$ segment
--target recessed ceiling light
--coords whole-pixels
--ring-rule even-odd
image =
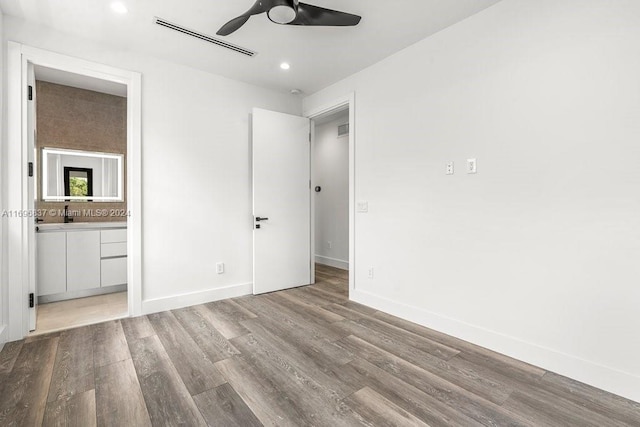
[[[124,3],[120,2],[115,2],[111,3],[111,9],[115,12],[119,14],[125,14],[129,11],[128,10]]]
[[[289,70],[290,68],[290,64],[285,62],[284,62],[280,64],[280,68],[283,70]]]

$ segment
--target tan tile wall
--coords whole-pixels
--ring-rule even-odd
[[[121,154],[125,155],[124,171],[126,175],[126,98],[40,81],[36,81],[36,131],[37,163],[41,174],[41,151],[42,147],[59,148]],[[125,221],[127,219],[120,214],[127,211],[126,194],[126,184],[124,195],[125,201],[120,203],[102,202],[42,202],[42,189],[39,181],[36,208],[45,212],[62,211],[65,205],[69,205],[69,209],[79,213],[73,221],[80,222]],[[63,222],[62,216],[47,214],[42,217],[45,223]],[[87,216],[82,214],[86,212],[96,213],[98,209],[107,211],[107,216]]]

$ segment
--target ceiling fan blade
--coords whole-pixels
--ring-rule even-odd
[[[243,15],[238,17],[231,20],[225,24],[218,30],[216,34],[222,36],[226,36],[234,32],[244,25],[252,15]]]
[[[226,36],[234,32],[244,25],[251,16],[266,12],[273,6],[273,1],[265,0],[257,0],[251,8],[246,12],[242,15],[238,17],[231,20],[225,24],[217,31],[216,35]]]
[[[360,22],[361,18],[360,16],[343,12],[337,11],[303,3],[298,3],[297,15],[295,19],[287,25],[327,26],[355,26]]]

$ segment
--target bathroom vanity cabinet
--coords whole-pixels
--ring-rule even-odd
[[[127,234],[126,225],[115,225],[111,223],[100,223],[94,224],[85,223],[81,224],[61,224],[39,225],[37,236],[37,270],[36,274],[37,292],[40,302],[47,302],[94,295],[125,290],[127,281]]]

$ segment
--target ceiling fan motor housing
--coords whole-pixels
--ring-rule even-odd
[[[229,21],[221,27],[216,34],[219,35],[227,36],[239,29],[253,16],[265,13],[272,22],[284,25],[311,26],[357,26],[361,19],[360,16],[344,12],[329,9],[300,2],[297,0],[256,0],[253,6],[245,13]]]
[[[270,20],[275,23],[280,24],[287,24],[291,22],[296,19],[297,13],[297,5],[298,1],[294,0],[273,0],[272,2],[273,6],[268,10],[267,15]]]

